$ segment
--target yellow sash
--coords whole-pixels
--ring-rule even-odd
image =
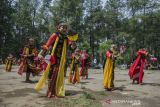
[[[47,67],[43,74],[38,82],[35,87],[35,90],[39,91],[39,90],[43,89],[42,88],[45,84],[46,79],[47,79],[50,68],[50,62],[47,66]],[[59,40],[59,37],[57,37],[53,47],[52,50],[51,55],[53,56],[57,45]]]

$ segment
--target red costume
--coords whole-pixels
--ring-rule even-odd
[[[81,65],[80,76],[85,77],[87,80],[88,76],[88,69],[90,65],[90,58],[88,54],[87,54],[85,50],[84,50],[80,52],[81,58]]]
[[[143,83],[143,76],[144,74],[143,69],[146,61],[146,57],[148,54],[149,53],[145,50],[141,49],[137,51],[137,57],[133,64],[131,66],[129,70],[129,73],[128,73],[130,77],[131,80],[132,78],[133,82],[133,84],[136,79],[137,83],[141,83],[139,84]]]
[[[37,56],[37,51],[35,47],[25,46],[23,51],[21,55],[19,69],[18,70],[18,74],[22,75],[22,73],[27,71],[27,67],[28,65],[28,70],[31,71],[31,70],[32,69],[33,72],[34,68],[33,70],[32,67],[33,68],[34,65],[35,67],[34,58],[35,57]],[[26,56],[24,55],[32,55],[30,56],[24,57]]]

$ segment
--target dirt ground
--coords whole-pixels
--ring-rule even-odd
[[[65,84],[66,96],[63,98],[50,99],[45,97],[45,95],[47,88],[47,84],[40,92],[34,91],[34,87],[37,81],[39,80],[40,76],[35,77],[31,77],[31,79],[35,81],[35,83],[26,83],[24,82],[25,78],[25,75],[21,76],[17,74],[17,70],[18,66],[13,66],[12,72],[5,72],[4,67],[4,65],[0,65],[0,107],[132,107],[130,106],[138,107],[160,107],[160,71],[156,70],[145,70],[144,79],[144,84],[142,85],[133,85],[129,79],[128,74],[128,70],[125,70],[115,69],[115,81],[114,81],[116,88],[117,89],[111,92],[105,91],[103,88],[102,82],[103,76],[102,69],[89,69],[89,79],[85,80],[81,80],[81,84],[75,84],[75,85],[67,83],[67,78],[66,76]]]

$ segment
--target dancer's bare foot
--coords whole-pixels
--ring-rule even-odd
[[[50,92],[47,96],[49,98],[57,98],[57,96],[53,95],[52,96]]]

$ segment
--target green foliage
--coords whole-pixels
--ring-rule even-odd
[[[110,47],[112,43],[113,45],[113,41],[112,40],[108,40],[102,43],[100,43],[100,47],[99,50],[101,54],[104,54],[106,50],[108,50]]]
[[[86,92],[83,93],[84,96],[81,96],[86,98],[84,99],[88,99],[95,100],[95,96],[90,93]]]
[[[90,47],[89,46],[88,42],[86,41],[84,42],[83,42],[79,48],[81,49],[79,50],[89,50]]]

